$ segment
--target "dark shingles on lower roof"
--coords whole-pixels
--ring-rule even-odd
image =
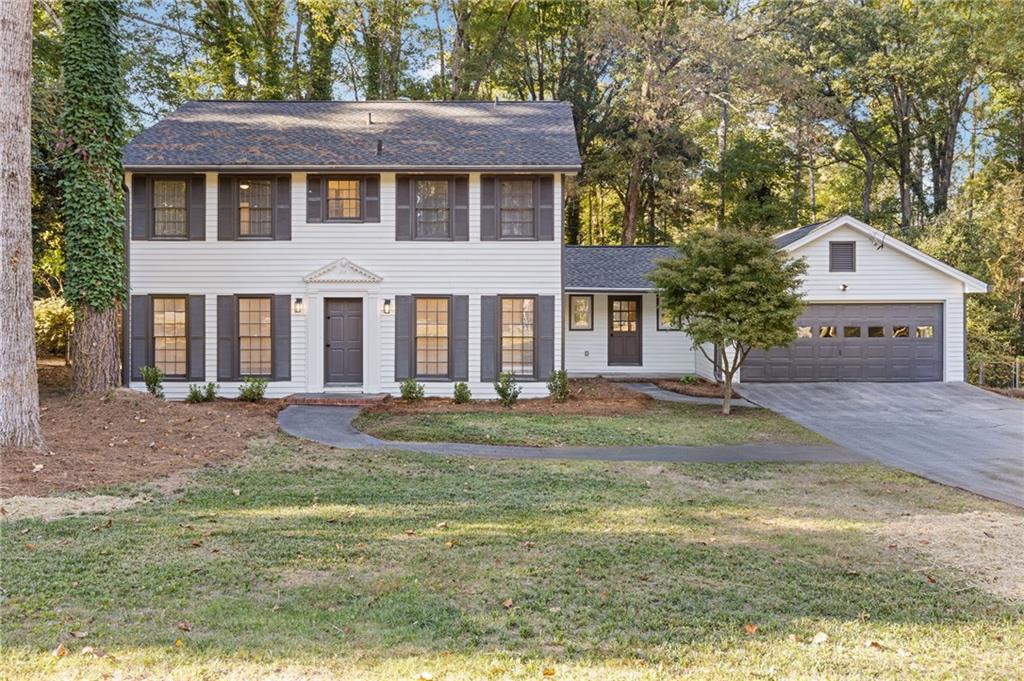
[[[149,166],[351,166],[387,168],[416,167],[499,167],[543,166],[574,169],[581,165],[570,106],[563,102],[370,102],[190,101],[134,138],[123,150],[124,165],[132,169]],[[381,155],[377,155],[377,140],[381,140]]]
[[[779,234],[773,237],[776,248],[783,248],[805,237],[829,221],[823,221],[811,224]]]
[[[607,289],[634,290],[655,288],[647,276],[656,266],[658,260],[673,258],[679,253],[673,246],[565,246],[564,276],[566,289]]]

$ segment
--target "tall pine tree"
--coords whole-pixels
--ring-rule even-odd
[[[121,151],[123,139],[123,114],[125,106],[118,25],[121,10],[119,0],[92,0],[65,4],[64,89],[65,108],[62,123],[65,147],[63,157],[64,178],[61,183],[66,223],[67,266],[65,296],[74,309],[76,320],[71,349],[73,388],[78,393],[109,389],[119,384],[119,312],[125,289],[123,234],[124,226]]]

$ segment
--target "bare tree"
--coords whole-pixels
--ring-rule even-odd
[[[32,295],[32,255],[30,182],[30,121],[32,0],[7,0],[0,6],[0,75],[0,241],[0,300],[2,304],[0,316],[0,447],[10,446],[42,448],[43,444],[39,415]]]

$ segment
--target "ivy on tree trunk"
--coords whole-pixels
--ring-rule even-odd
[[[93,0],[65,4],[65,40],[63,57],[65,110],[62,119],[64,177],[61,182],[66,224],[67,269],[64,295],[75,310],[76,322],[71,348],[73,388],[78,393],[114,388],[119,382],[119,353],[118,330],[120,306],[125,294],[123,234],[124,222],[122,151],[124,99],[119,29],[120,0]]]

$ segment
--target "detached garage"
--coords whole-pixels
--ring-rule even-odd
[[[741,382],[896,381],[963,381],[965,377],[965,294],[987,292],[988,285],[848,216],[778,234],[776,244],[794,257],[805,259],[808,266],[802,288],[807,307],[797,322],[797,338],[789,347],[751,351],[741,371]]]

